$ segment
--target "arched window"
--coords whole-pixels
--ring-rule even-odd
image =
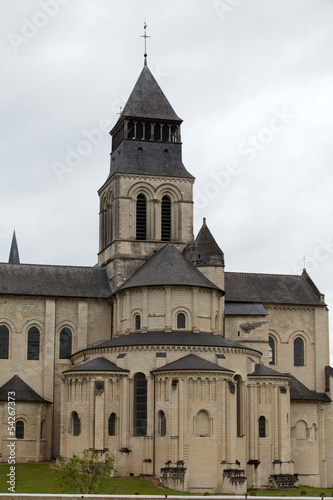
[[[39,330],[35,327],[31,327],[28,332],[27,358],[29,360],[39,360],[40,340],[40,335]]]
[[[308,432],[307,431],[307,426],[305,422],[306,421],[299,420],[296,424],[295,428],[296,432],[296,439],[299,440],[306,440]]]
[[[270,335],[269,340],[269,364],[274,365],[276,364],[276,358],[275,345],[275,341]]]
[[[69,329],[69,328],[66,327],[61,330],[60,334],[59,351],[59,358],[62,359],[69,359],[71,355],[72,351],[72,333]]]
[[[136,204],[136,240],[145,240],[146,238],[146,198],[143,194],[139,194],[137,197]]]
[[[163,411],[159,411],[158,414],[158,436],[164,437],[165,435],[166,437],[166,419],[165,414]]]
[[[186,317],[184,313],[178,313],[177,316],[177,328],[180,329],[185,329],[186,325]]]
[[[167,196],[163,196],[162,200],[161,209],[161,240],[164,241],[170,241],[171,237],[171,201],[169,197]]]
[[[241,379],[237,374],[234,378],[234,380],[236,384],[236,407],[237,433],[237,437],[241,437],[243,435],[241,423],[242,423],[242,415],[241,394]]]
[[[75,436],[79,436],[81,428],[81,424],[80,419],[77,413],[76,411],[72,412],[72,435]]]
[[[294,365],[297,366],[304,366],[304,342],[302,338],[298,337],[294,340]]]
[[[18,420],[16,423],[15,430],[15,438],[18,439],[24,439],[24,423],[22,420]]]
[[[258,423],[259,429],[259,438],[265,438],[266,436],[266,420],[264,416],[260,416]]]
[[[44,432],[45,422],[43,421],[41,421],[40,428],[40,439],[44,439],[45,435],[44,437]]]
[[[134,377],[134,436],[145,436],[147,431],[147,383],[145,375],[142,373],[137,373]]]
[[[111,414],[108,421],[108,432],[109,436],[116,436],[116,415],[115,413],[111,413]]]
[[[0,325],[0,359],[8,359],[9,355],[9,331],[6,325]]]
[[[197,413],[196,418],[196,426],[195,424],[196,430],[196,435],[200,437],[205,437],[210,436],[210,421],[208,413],[204,410],[202,410]]]
[[[135,317],[135,330],[140,330],[141,328],[141,318],[139,314],[138,313]]]

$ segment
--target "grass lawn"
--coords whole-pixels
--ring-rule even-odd
[[[71,492],[62,490],[59,483],[57,470],[53,464],[22,464],[16,464],[16,493],[73,493]],[[105,493],[115,494],[166,495],[180,495],[181,493],[165,489],[158,486],[156,481],[137,477],[135,478],[114,478],[105,480]],[[301,496],[301,490],[305,490],[308,497],[320,497],[322,492],[327,497],[331,497],[333,492],[332,488],[328,489],[306,487],[302,486],[298,490],[286,491],[257,490],[253,493],[250,489],[247,495],[266,496]],[[0,493],[8,493],[7,475],[10,467],[6,464],[0,464]]]
[[[32,464],[16,464],[15,468],[16,478],[16,493],[73,493],[71,492],[62,490],[58,480],[58,473],[56,468],[47,464]],[[176,492],[165,489],[158,486],[155,481],[145,479],[137,477],[135,478],[113,478],[105,480],[105,493],[114,494],[112,493],[123,494],[143,494],[154,495],[179,494]],[[0,493],[9,493],[8,488],[9,484],[7,484],[9,469],[9,465],[5,464],[0,464]]]

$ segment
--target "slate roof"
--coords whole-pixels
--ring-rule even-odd
[[[11,248],[10,250],[9,261],[7,261],[11,264],[20,264],[20,261],[18,247],[15,230],[12,238]]]
[[[146,175],[156,175],[166,177],[175,177],[195,179],[186,169],[182,162],[182,145],[178,143],[171,143],[147,141],[142,141],[130,139],[126,139],[121,142],[119,147],[112,153],[111,158],[110,173],[107,180],[116,173]]]
[[[315,391],[309,389],[303,384],[294,376],[290,374],[286,374],[291,378],[289,383],[290,387],[290,396],[291,400],[304,401],[314,401],[331,402],[330,398],[327,394],[323,393],[318,393]]]
[[[8,392],[13,391],[15,392],[15,402],[28,402],[51,403],[42,397],[36,392],[17,375],[15,375],[0,388],[0,401],[8,401]]]
[[[242,302],[225,302],[225,315],[237,315],[260,316],[264,316],[269,315],[263,304],[256,303]]]
[[[233,371],[222,367],[219,365],[206,360],[194,354],[190,354],[186,356],[151,371],[151,373],[161,372],[168,371],[189,370],[208,371],[220,371],[234,373]]]
[[[99,345],[84,349],[85,351],[102,348],[113,347],[122,347],[148,345],[193,346],[202,346],[227,347],[241,349],[247,349],[258,352],[251,348],[246,347],[226,339],[220,335],[216,335],[211,333],[195,333],[191,331],[183,331],[163,332],[160,331],[156,332],[150,332],[144,333],[138,332],[134,332],[117,337],[110,340]]]
[[[18,265],[12,264],[0,263],[0,294],[7,294],[37,296],[65,297],[88,298],[106,298],[111,295],[111,291],[108,278],[105,269],[96,267],[55,266],[22,264]]]
[[[131,117],[150,118],[160,120],[169,120],[181,122],[182,121],[176,114],[154,77],[148,67],[145,65],[121,113],[120,118],[125,117]]]
[[[252,376],[256,377],[258,376],[271,377],[284,377],[282,378],[290,377],[289,374],[283,374],[266,366],[262,364],[257,363],[255,366],[255,369],[253,373],[247,375],[250,377]]]
[[[244,302],[269,303],[312,305],[325,305],[320,299],[320,293],[315,291],[311,284],[312,282],[306,273],[299,276],[287,275],[259,274],[240,273],[226,272],[225,277],[226,302]]]
[[[215,240],[206,223],[205,217],[203,220],[203,224],[194,242],[189,242],[183,250],[183,254],[196,266],[220,266],[224,267],[224,255],[222,251]]]
[[[148,286],[171,285],[177,285],[201,287],[212,289],[221,290],[207,278],[180,253],[173,244],[169,243],[153,254],[118,290],[122,290],[135,287]]]
[[[110,361],[103,357],[99,357],[92,360],[86,362],[80,365],[76,366],[64,371],[63,373],[76,372],[90,372],[88,371],[94,372],[98,371],[117,372],[129,372],[129,370],[123,369],[119,367],[114,363]]]

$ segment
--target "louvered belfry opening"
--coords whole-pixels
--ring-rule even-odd
[[[136,240],[145,240],[146,238],[146,199],[144,195],[140,193],[137,197],[136,206]]]
[[[170,241],[171,237],[171,201],[169,197],[167,196],[163,196],[162,200],[161,213],[161,237],[162,241]]]

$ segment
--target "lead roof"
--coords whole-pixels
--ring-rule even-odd
[[[194,242],[189,242],[183,250],[183,254],[194,264],[199,267],[214,266],[220,266],[224,267],[224,255],[206,224],[206,220],[204,218],[202,226]]]

